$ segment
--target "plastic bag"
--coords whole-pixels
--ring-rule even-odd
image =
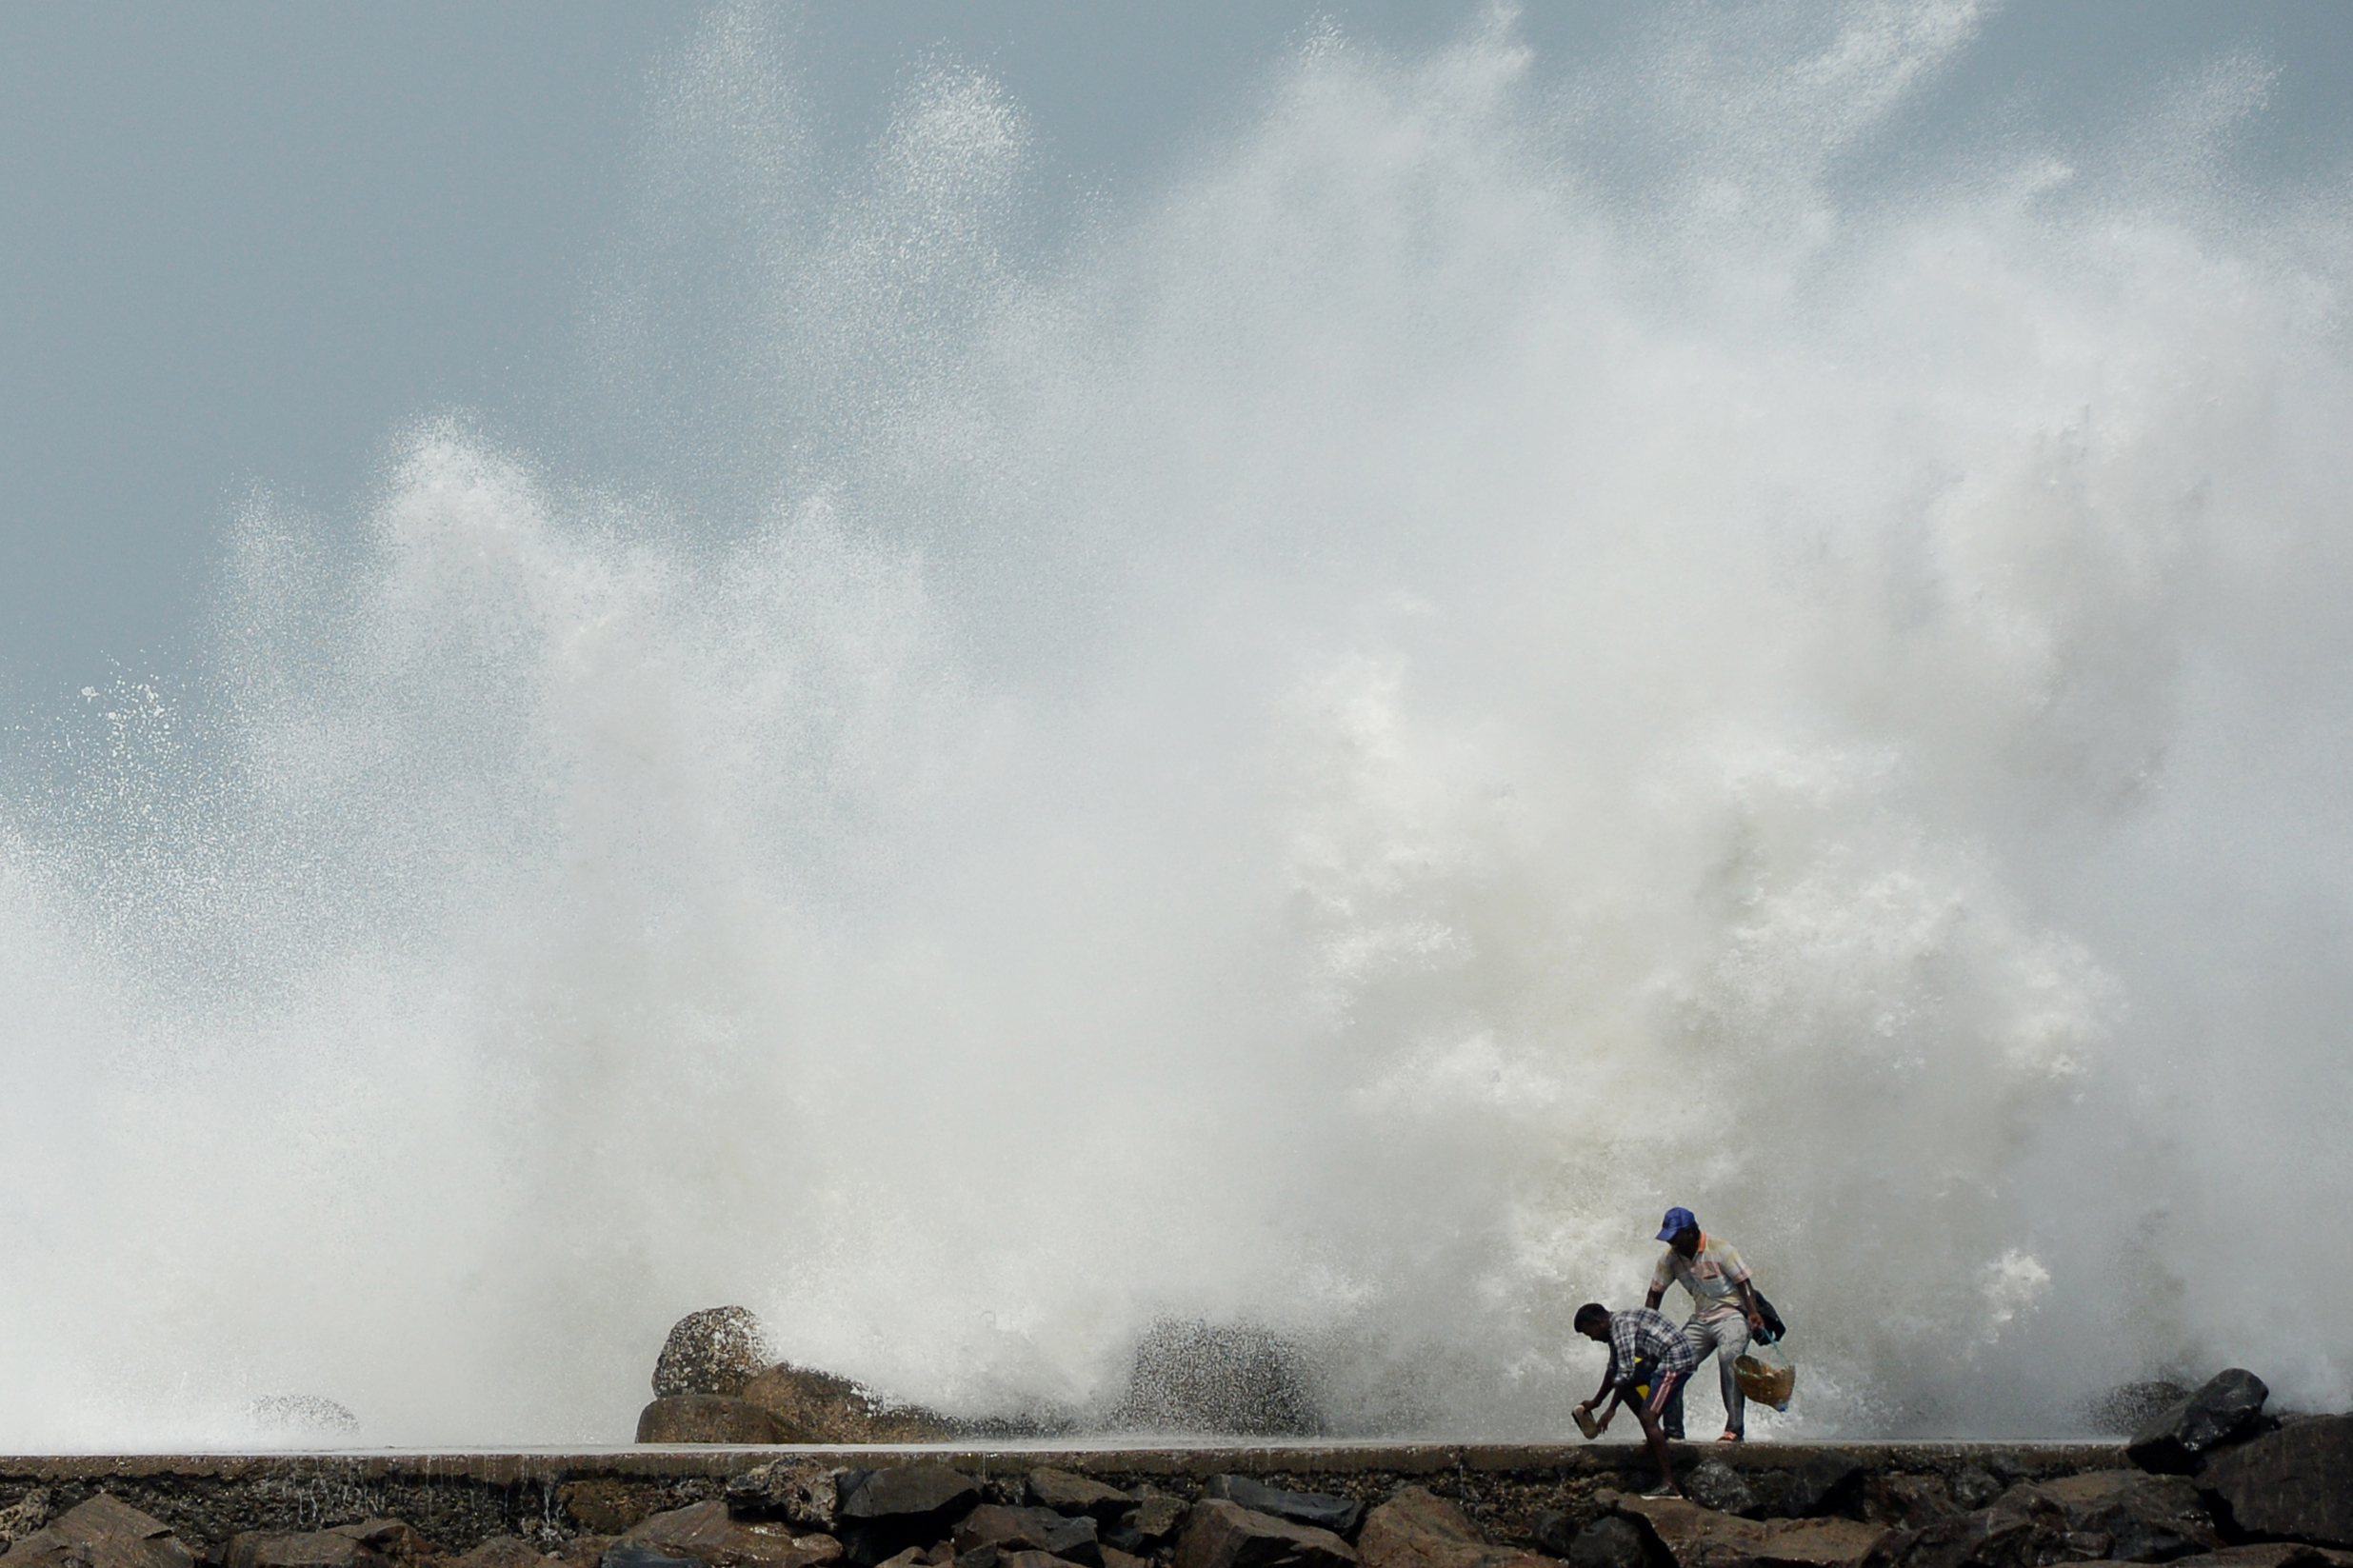
[[[1785,1412],[1794,1391],[1797,1368],[1779,1342],[1753,1339],[1748,1351],[1735,1360],[1735,1379],[1745,1397]]]

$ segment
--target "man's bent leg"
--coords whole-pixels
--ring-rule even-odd
[[[1665,1437],[1679,1440],[1685,1439],[1684,1399],[1687,1378],[1677,1378],[1673,1382],[1670,1394],[1659,1412],[1661,1428]],[[1682,1332],[1693,1354],[1695,1367],[1706,1356],[1710,1339],[1705,1326],[1695,1317],[1684,1325]]]

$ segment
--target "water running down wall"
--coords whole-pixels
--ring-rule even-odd
[[[1256,1321],[1312,1347],[1341,1433],[1556,1437],[1599,1367],[1567,1320],[1583,1299],[1638,1300],[1668,1202],[1739,1241],[1799,1332],[1805,1397],[1763,1435],[2061,1434],[2110,1384],[2252,1364],[2291,1405],[2348,1399],[2352,1262],[2311,1232],[2346,1209],[2349,557],[2343,195],[2236,189],[2217,159],[2261,80],[2226,62],[2094,149],[2005,145],[1859,182],[1854,165],[1972,37],[1966,8],[1696,17],[1592,74],[1539,72],[1507,21],[1413,60],[1311,38],[1247,123],[1168,185],[1045,242],[1022,110],[984,75],[935,69],[848,176],[814,150],[783,31],[721,11],[649,103],[641,212],[583,308],[594,371],[544,436],[443,420],[404,434],[355,534],[261,496],[235,521],[201,659],[18,729],[0,811],[0,1019],[10,1079],[0,1155],[0,1421],[13,1449],[251,1443],[255,1398],[308,1393],[349,1404],[371,1443],[558,1443],[625,1439],[668,1322],[726,1300],[760,1309],[788,1355],[958,1414],[1107,1407],[1137,1338],[1162,1318]]]

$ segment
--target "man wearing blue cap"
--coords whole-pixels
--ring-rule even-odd
[[[1741,1441],[1745,1434],[1745,1397],[1735,1375],[1735,1361],[1747,1348],[1751,1331],[1762,1331],[1766,1324],[1747,1269],[1737,1251],[1727,1241],[1703,1233],[1691,1210],[1678,1205],[1666,1211],[1657,1239],[1668,1244],[1654,1269],[1645,1306],[1655,1311],[1671,1282],[1685,1285],[1695,1310],[1682,1331],[1696,1363],[1715,1353],[1727,1422],[1719,1441]],[[1668,1438],[1683,1438],[1682,1383],[1677,1384],[1662,1416],[1661,1427]]]

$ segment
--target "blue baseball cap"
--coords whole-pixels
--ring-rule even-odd
[[[1693,1212],[1686,1208],[1678,1206],[1667,1209],[1663,1220],[1663,1227],[1656,1239],[1663,1241],[1670,1241],[1680,1231],[1686,1228],[1698,1229],[1698,1223]]]

